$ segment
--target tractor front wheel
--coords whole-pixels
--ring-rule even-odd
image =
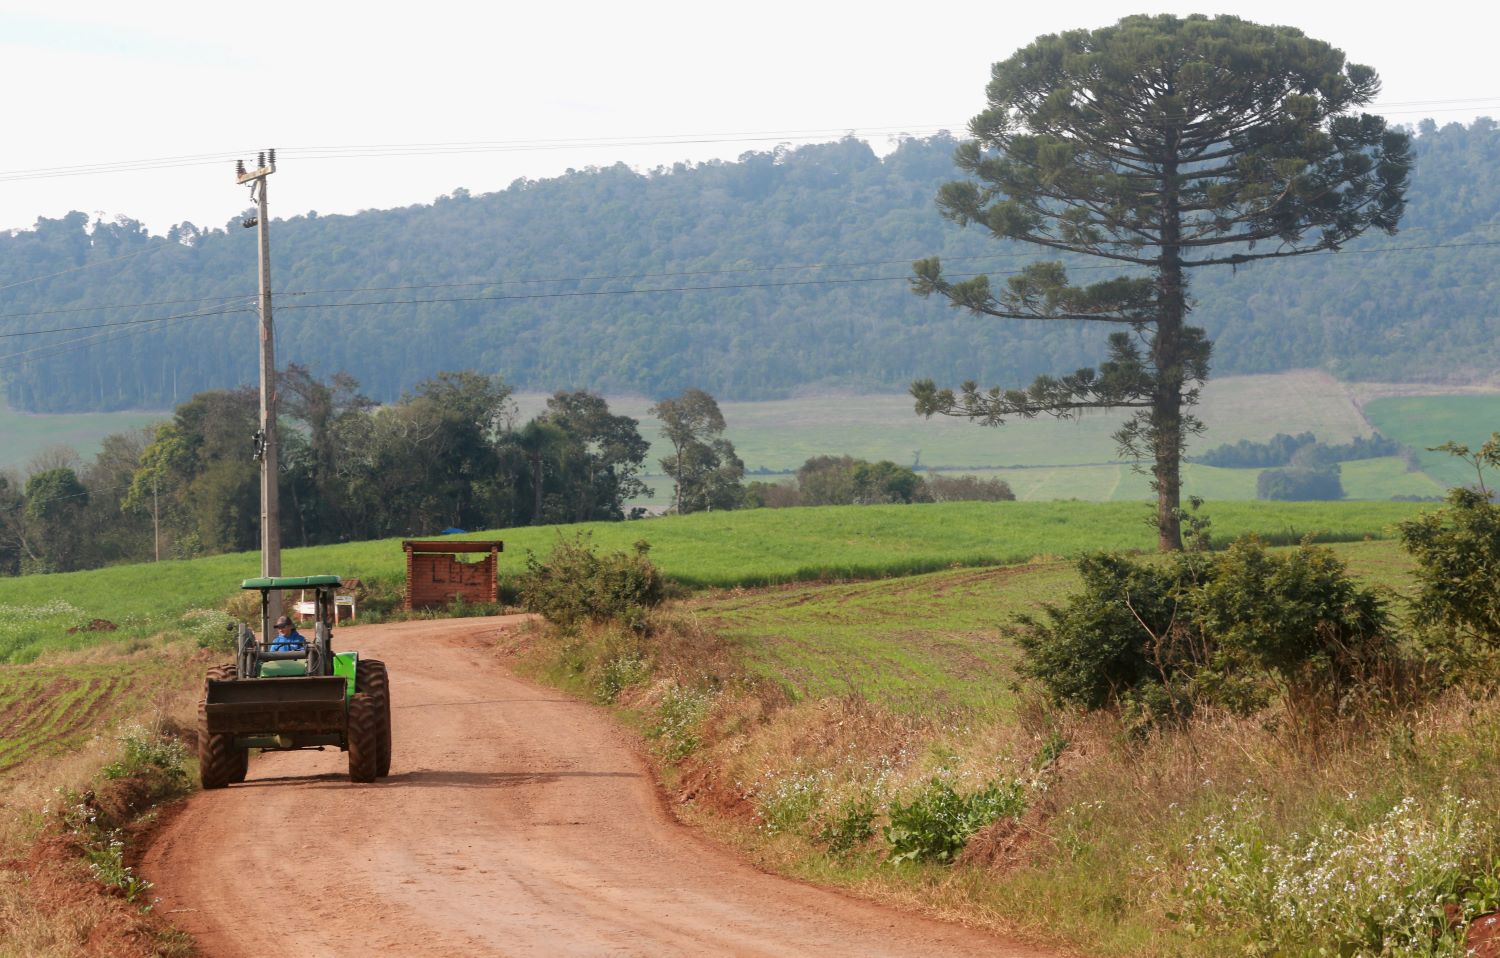
[[[234,736],[230,734],[210,734],[208,730],[206,706],[207,702],[207,680],[234,680],[237,676],[237,669],[235,664],[226,664],[211,668],[207,671],[203,698],[200,702],[199,713],[198,747],[200,766],[200,784],[205,789],[223,788],[229,784],[243,782],[247,776],[249,750],[234,746]]]
[[[385,777],[389,775],[392,754],[391,703],[387,669],[381,660],[361,659],[357,662],[355,690],[369,695],[374,701],[378,718],[377,737],[377,777]]]
[[[348,710],[347,742],[349,777],[352,783],[369,783],[376,781],[378,765],[378,740],[379,718],[375,701],[366,693],[356,692],[349,701]]]

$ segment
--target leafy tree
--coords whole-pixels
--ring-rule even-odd
[[[857,495],[854,476],[856,460],[849,456],[822,455],[810,458],[799,468],[796,475],[799,494],[799,504],[809,506],[853,504]]]
[[[1123,273],[1088,285],[1073,285],[1061,260],[1029,264],[997,291],[986,276],[954,281],[944,276],[937,256],[914,263],[913,290],[981,315],[1053,322],[1090,322],[1112,327],[1106,362],[1064,376],[1040,376],[1027,389],[983,390],[971,380],[956,394],[924,379],[912,385],[918,413],[963,416],[996,426],[1010,417],[1074,417],[1096,408],[1136,409],[1115,437],[1126,455],[1151,460],[1160,549],[1181,549],[1180,465],[1186,439],[1203,427],[1189,411],[1209,370],[1210,343],[1203,329],[1187,325],[1189,274],[1194,270],[1334,250],[1371,228],[1394,234],[1403,208],[1409,169],[1409,137],[1378,117],[1356,112],[1380,90],[1371,68],[1346,62],[1342,52],[1293,28],[1260,26],[1231,16],[1130,16],[1111,27],[1044,36],[993,67],[986,109],[969,123],[974,139],[958,147],[956,164],[974,179],[948,183],[937,194],[942,213],[962,226],[977,224],[995,236],[1121,266]]]
[[[87,510],[88,492],[72,468],[58,467],[33,474],[26,482],[25,491],[24,519],[27,529],[28,557],[22,564],[37,572],[62,572],[79,568],[83,544],[90,531],[82,526],[81,521]]]
[[[928,499],[924,480],[911,469],[887,460],[882,460],[874,463],[860,463],[854,470],[854,480],[858,495],[857,502],[869,504],[894,503],[911,503]]]
[[[409,407],[407,420],[412,429],[405,437],[414,441],[420,482],[417,492],[422,502],[419,512],[424,525],[470,527],[483,526],[484,504],[498,470],[496,442],[514,414],[510,386],[497,376],[486,376],[473,371],[444,372],[418,385],[416,395],[403,404]]]
[[[280,458],[290,496],[286,501],[296,517],[300,539],[304,545],[312,538],[326,538],[322,532],[342,529],[347,521],[340,513],[337,485],[339,454],[338,440],[340,423],[367,414],[375,403],[360,392],[358,380],[346,373],[336,373],[326,382],[316,378],[308,368],[291,362],[277,377],[280,414],[305,425],[305,442],[297,442],[291,430],[281,430],[284,446]]]
[[[90,532],[81,555],[82,567],[93,567],[153,556],[152,526],[150,512],[126,510],[123,506],[144,450],[154,433],[148,428],[105,436],[93,461],[83,469],[80,477],[89,494],[87,514],[83,521]]]
[[[660,461],[663,469],[674,482],[674,509],[681,514],[703,510],[736,508],[743,500],[743,463],[736,454],[732,443],[722,436],[726,424],[716,400],[702,389],[688,388],[678,398],[662,400],[651,407],[650,412],[662,422],[662,433],[672,446],[673,455]]]
[[[21,572],[23,558],[26,554],[25,535],[23,521],[24,497],[11,476],[0,474],[0,575],[17,575]]]
[[[585,391],[558,392],[548,399],[546,411],[522,431],[522,445],[543,454],[544,477],[549,481],[544,510],[544,522],[575,522],[624,519],[626,501],[652,493],[639,476],[650,445],[639,433],[637,419],[610,413],[607,402],[601,397]]]
[[[905,503],[929,500],[925,483],[912,469],[884,460],[874,463],[848,456],[824,456],[810,458],[798,469],[797,476],[800,505],[831,505]]]

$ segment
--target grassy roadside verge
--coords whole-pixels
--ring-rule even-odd
[[[1392,709],[1330,725],[1285,711],[1243,720],[1220,714],[1183,730],[1140,737],[1110,717],[1064,714],[1009,686],[1013,676],[1003,622],[1070,588],[1066,565],[1043,563],[1020,568],[944,572],[912,579],[736,591],[694,598],[657,614],[650,636],[605,628],[568,636],[537,634],[516,655],[526,671],[612,707],[644,734],[679,814],[739,846],[764,866],[1089,955],[1201,957],[1257,952],[1266,924],[1341,918],[1370,903],[1456,897],[1465,912],[1492,906],[1495,893],[1442,870],[1450,859],[1493,863],[1499,850],[1487,822],[1500,776],[1500,711],[1492,699],[1452,695],[1414,710]],[[1391,543],[1354,543],[1338,549],[1359,576],[1399,591],[1410,581],[1405,556]],[[1439,934],[1445,915],[1427,910],[1389,920],[1408,923],[1392,950],[1350,954],[1459,955]],[[1424,863],[1421,888],[1396,861]]]

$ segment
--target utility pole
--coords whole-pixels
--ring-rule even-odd
[[[257,169],[247,171],[243,161],[237,161],[236,182],[241,185],[248,183],[257,205],[257,215],[242,222],[245,227],[258,226],[260,377],[259,428],[255,438],[255,451],[261,467],[261,499],[260,528],[262,577],[277,577],[281,573],[279,523],[278,480],[278,444],[276,426],[276,392],[269,239],[269,218],[267,208],[267,179],[275,170],[275,153],[274,149],[258,154]],[[268,594],[273,619],[281,614],[281,592],[274,590]]]

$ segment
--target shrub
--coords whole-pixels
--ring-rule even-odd
[[[933,778],[908,802],[892,801],[889,808],[890,823],[882,832],[891,849],[889,862],[924,861],[952,862],[974,832],[1001,817],[1017,817],[1025,808],[1025,785],[1018,781],[996,781],[969,795],[960,795],[946,779]]]
[[[544,562],[529,554],[526,572],[520,583],[520,596],[524,609],[540,613],[553,623],[569,630],[584,622],[617,621],[632,628],[642,628],[648,610],[661,602],[664,584],[661,574],[646,556],[650,546],[643,541],[636,543],[633,553],[617,552],[601,556],[594,550],[588,533],[582,533],[572,539],[561,540]]]
[[[1083,588],[1061,605],[1044,605],[1043,620],[1023,616],[1017,639],[1023,654],[1020,673],[1040,682],[1054,700],[1093,710],[1113,705],[1141,688],[1164,681],[1177,667],[1161,658],[1171,650],[1152,642],[1152,636],[1166,636],[1180,629],[1176,616],[1179,599],[1200,577],[1196,566],[1179,557],[1160,563],[1145,563],[1115,554],[1085,555],[1076,561]]]
[[[1206,581],[1194,591],[1193,611],[1207,657],[1196,680],[1207,691],[1224,690],[1209,697],[1244,711],[1263,704],[1256,689],[1243,687],[1247,681],[1262,691],[1279,690],[1301,697],[1324,692],[1336,700],[1348,687],[1364,679],[1390,652],[1387,617],[1380,598],[1351,579],[1341,560],[1327,548],[1304,546],[1285,554],[1271,554],[1252,540],[1243,540],[1212,560]]]
[[[1278,694],[1302,697],[1327,693],[1337,700],[1393,653],[1382,601],[1372,591],[1358,586],[1332,551],[1305,544],[1287,555],[1271,554],[1256,539],[1245,539],[1220,554],[1178,553],[1153,562],[1106,554],[1078,559],[1084,589],[1061,604],[1044,606],[1044,620],[1023,619],[1018,641],[1024,654],[1020,672],[1041,683],[1053,700],[1090,709],[1121,706],[1149,720],[1170,714],[1184,717],[1198,701],[1248,714]]]
[[[1417,562],[1416,575],[1421,588],[1413,609],[1419,626],[1444,632],[1490,649],[1500,646],[1500,540],[1500,509],[1483,483],[1485,469],[1500,467],[1500,433],[1494,434],[1477,452],[1451,443],[1442,448],[1474,465],[1480,482],[1475,488],[1454,488],[1447,496],[1448,508],[1418,516],[1399,525],[1401,541]]]

